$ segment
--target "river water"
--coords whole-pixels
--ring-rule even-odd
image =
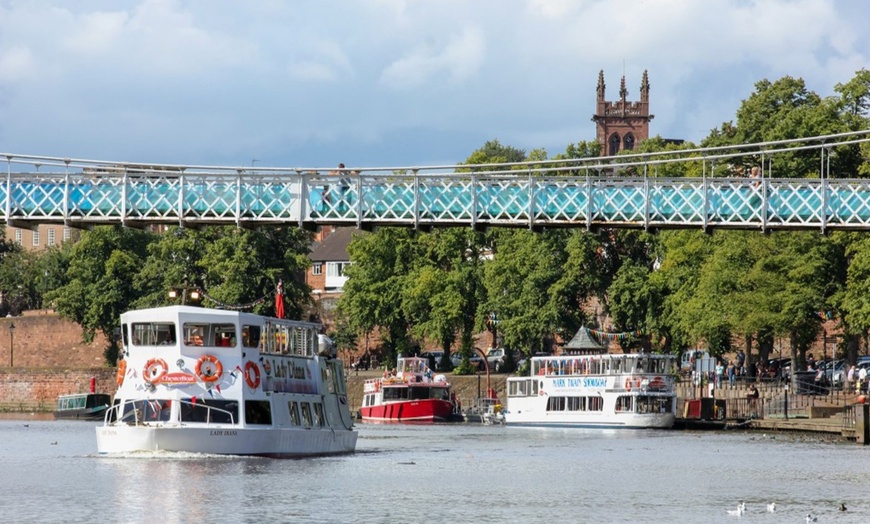
[[[159,453],[110,458],[97,455],[93,423],[26,419],[0,420],[0,522],[145,522],[162,524],[180,522],[470,522],[528,522],[532,523],[619,522],[785,522],[804,523],[807,512],[819,516],[819,522],[870,522],[870,447],[779,434],[727,431],[716,432],[537,429],[471,425],[359,425],[358,453],[340,457],[288,460]],[[726,513],[744,500],[748,511],[739,519]],[[776,513],[766,512],[768,502],[777,502]],[[837,511],[843,501],[849,511]]]

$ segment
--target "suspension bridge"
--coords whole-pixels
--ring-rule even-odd
[[[80,228],[113,223],[139,228],[154,224],[177,224],[182,226],[231,225],[250,227],[285,224],[306,227],[321,225],[354,226],[366,229],[383,226],[426,228],[451,226],[548,228],[553,227],[689,228],[776,229],[870,230],[870,179],[858,178],[857,173],[835,172],[843,157],[859,158],[861,146],[870,142],[870,130],[792,140],[607,157],[499,164],[365,168],[280,168],[149,164],[0,153],[7,165],[5,182],[0,182],[0,219],[17,228],[53,222]],[[799,175],[787,171],[799,159],[813,166],[812,172]]]

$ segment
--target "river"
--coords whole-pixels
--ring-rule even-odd
[[[528,522],[532,523],[619,522],[804,522],[807,512],[819,516],[819,522],[867,522],[870,515],[870,448],[780,433],[535,429],[471,425],[359,425],[360,436],[356,454],[338,457],[290,460],[153,453],[111,458],[97,455],[93,423],[28,419],[4,419],[0,421],[0,522],[155,522],[159,524],[181,522],[403,522]],[[744,500],[747,510],[741,519],[727,514]],[[776,502],[776,513],[767,513],[766,504]],[[837,511],[841,501],[849,510]]]

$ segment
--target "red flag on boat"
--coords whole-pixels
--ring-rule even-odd
[[[283,282],[279,279],[277,286],[276,294],[275,299],[275,313],[277,318],[284,318],[284,310],[283,287]]]

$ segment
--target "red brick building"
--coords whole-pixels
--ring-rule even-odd
[[[636,145],[649,138],[649,123],[655,117],[649,113],[649,83],[646,69],[643,74],[640,90],[640,101],[629,101],[624,75],[621,80],[619,99],[612,101],[605,100],[605,86],[603,70],[599,72],[596,111],[592,119],[597,125],[596,138],[601,147],[602,155],[612,156],[622,151],[635,149]]]

